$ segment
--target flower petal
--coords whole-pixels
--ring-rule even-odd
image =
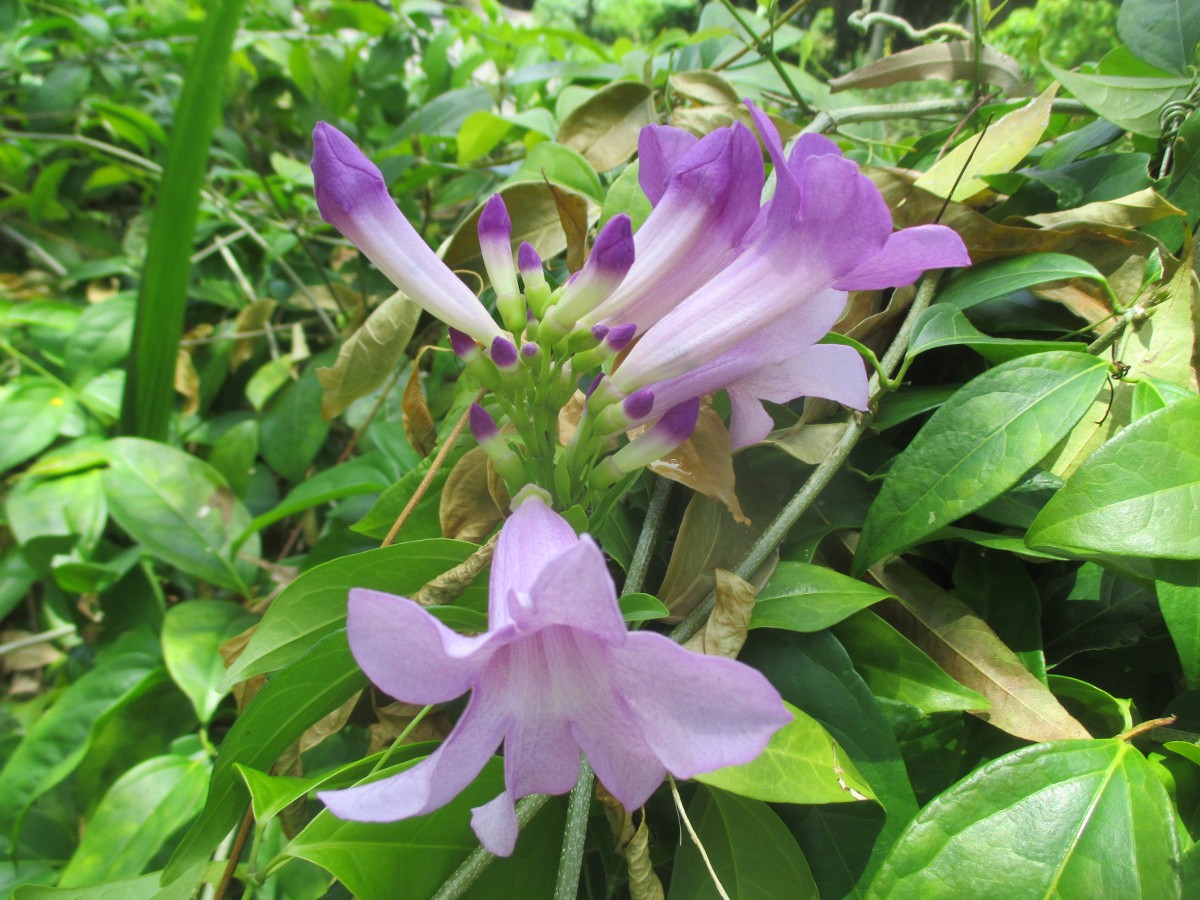
[[[877,253],[863,260],[861,264],[837,280],[834,286],[846,290],[868,290],[912,284],[925,270],[970,265],[971,261],[961,237],[948,227],[937,225],[923,225],[904,229],[889,236],[883,248]]]
[[[617,599],[615,587],[602,553],[590,536],[584,535],[571,547],[555,556],[543,569],[531,590],[532,608],[530,616],[540,628],[556,625],[564,625],[604,640],[623,640],[627,634]]]
[[[656,206],[664,194],[671,171],[689,150],[698,143],[698,138],[685,130],[669,126],[651,124],[640,130],[638,142],[638,177],[640,186],[652,204]]]
[[[731,449],[736,450],[758,442],[767,436],[774,427],[774,420],[762,405],[761,401],[750,392],[741,390],[736,387],[729,387],[728,392],[731,403],[731,412],[729,430],[731,442]]]
[[[623,697],[646,742],[669,771],[677,777],[686,778],[723,767],[749,762],[762,752],[772,734],[792,720],[775,689],[759,672],[738,661],[692,653],[662,636],[647,632],[632,633],[627,642],[610,650],[614,685]]]
[[[476,835],[485,849],[496,856],[505,857],[512,855],[518,835],[519,827],[512,795],[506,790],[483,806],[472,809],[471,825]]]
[[[489,628],[494,629],[513,624],[524,615],[517,600],[530,592],[542,571],[553,559],[577,544],[579,540],[571,526],[548,506],[540,494],[530,491],[517,506],[513,514],[504,524],[492,561],[489,588]]]
[[[476,691],[472,695],[464,713],[450,735],[434,753],[409,769],[382,780],[342,790],[318,792],[318,796],[337,817],[356,821],[389,822],[425,814],[448,803],[473,781],[497,749],[507,724],[508,712],[500,697],[487,697],[483,691]]]
[[[818,260],[833,282],[879,252],[892,232],[892,216],[877,187],[861,173],[856,163],[835,155],[820,155],[807,157],[802,164],[799,227],[803,236],[805,258]]]
[[[445,702],[461,695],[471,688],[494,648],[487,647],[497,635],[465,637],[444,626],[424,609],[409,599],[376,591],[356,588],[350,591],[347,622],[349,643],[356,661],[373,683],[390,695],[405,702],[424,704]]]
[[[457,329],[487,344],[501,331],[471,290],[449,269],[423,241],[391,199],[381,172],[369,161],[346,135],[322,121],[313,132],[314,151],[312,160],[316,197],[323,218],[350,239],[392,282],[428,312]]]
[[[761,369],[755,375],[740,382],[739,387],[757,398],[783,403],[801,396],[822,397],[858,410],[866,410],[868,398],[868,381],[864,362],[856,350],[848,346],[828,344],[819,344],[810,347],[792,358]]]

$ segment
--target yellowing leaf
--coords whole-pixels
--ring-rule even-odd
[[[439,515],[444,538],[478,542],[487,536],[501,520],[503,515],[489,490],[488,477],[488,458],[481,448],[475,447],[468,451],[456,464],[450,474],[441,495]]]
[[[716,600],[714,608],[703,628],[684,645],[688,649],[708,655],[736,658],[745,642],[750,619],[757,593],[755,586],[733,573],[718,567],[715,571],[716,579]]]
[[[1052,84],[1046,91],[1026,105],[1002,117],[980,134],[961,143],[918,178],[916,185],[940,197],[949,197],[953,200],[963,200],[985,189],[988,185],[978,176],[1010,172],[1037,145],[1048,124],[1052,101],[1058,89],[1058,84]]]

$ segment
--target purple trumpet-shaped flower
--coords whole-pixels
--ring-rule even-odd
[[[477,298],[420,238],[390,197],[381,173],[342,132],[322,121],[314,128],[312,165],[316,197],[322,217],[353,242],[395,285],[429,313],[486,344],[501,332]]]
[[[626,430],[638,422],[646,419],[655,407],[655,396],[650,390],[638,390],[623,399],[600,410],[595,416],[595,429],[600,434],[612,434]]]
[[[921,226],[892,233],[892,218],[877,188],[827,139],[814,135],[803,136],[786,159],[777,131],[767,117],[751,105],[751,112],[774,163],[777,190],[745,233],[737,251],[714,276],[654,323],[610,378],[614,389],[625,394],[648,385],[658,394],[657,383],[686,375],[773,329],[782,332],[784,320],[803,322],[808,314],[816,317],[827,331],[842,308],[835,298],[843,291],[910,284],[925,269],[966,265],[970,262],[960,237],[943,226]],[[670,181],[655,214],[663,209],[673,186]]]
[[[491,567],[488,633],[468,638],[450,630],[412,600],[357,588],[350,595],[348,625],[350,647],[365,673],[386,693],[414,704],[442,703],[471,690],[471,697],[454,730],[437,751],[410,769],[376,782],[318,795],[338,817],[364,821],[393,821],[428,813],[448,803],[474,779],[503,740],[506,791],[472,812],[472,825],[484,846],[497,855],[510,855],[518,833],[514,801],[532,793],[565,794],[577,780],[582,750],[605,787],[629,810],[643,805],[668,772],[682,778],[753,760],[789,718],[776,690],[756,671],[736,661],[693,653],[654,633],[626,631],[603,556],[589,536],[577,537],[565,520],[551,510],[536,489],[528,489],[517,496],[515,512],[503,527]]]

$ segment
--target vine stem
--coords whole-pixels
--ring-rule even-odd
[[[784,539],[797,520],[812,504],[846,460],[859,440],[870,426],[871,414],[854,415],[849,422],[838,443],[824,461],[817,466],[805,483],[758,539],[734,571],[739,577],[748,579]],[[923,276],[911,308],[881,363],[884,372],[889,373],[896,371],[904,356],[917,318],[933,301],[940,272],[931,272]],[[697,633],[708,618],[715,604],[715,592],[709,594],[669,635],[674,640],[683,643]],[[878,372],[871,378],[869,406],[873,408],[888,388]]]
[[[919,101],[907,103],[851,107],[835,110],[826,110],[817,114],[808,125],[803,128],[803,133],[825,133],[836,129],[842,125],[887,120],[897,118],[943,115],[962,115],[973,110],[976,102],[974,98]],[[1082,103],[1073,99],[1055,99],[1052,103],[1053,111],[1063,113],[1080,113],[1088,111]]]
[[[581,760],[580,776],[571,793],[563,852],[561,856],[555,895],[556,900],[572,900],[577,895],[594,774],[586,760]],[[642,587],[657,534],[664,517],[672,483],[659,477],[652,492],[643,526],[627,574],[622,595],[638,592]],[[497,857],[482,847],[477,847],[433,896],[432,900],[458,900]],[[541,809],[549,798],[545,795],[531,795],[516,803],[518,824],[523,828]]]

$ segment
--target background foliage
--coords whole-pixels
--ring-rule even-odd
[[[1200,216],[1200,116],[1195,115],[1200,7],[1183,1],[881,4],[900,20],[863,19],[857,2],[764,7],[540,0],[531,11],[412,2],[250,0],[216,5],[68,0],[59,4],[0,2],[0,473],[0,655],[6,691],[0,714],[0,889],[19,897],[186,897],[205,884],[221,897],[431,896],[553,894],[567,801],[553,797],[532,816],[512,859],[479,858],[465,810],[497,792],[498,762],[454,803],[426,818],[380,826],[335,821],[310,795],[425,756],[458,710],[422,711],[373,692],[351,659],[342,627],[350,585],[432,598],[445,623],[466,632],[483,628],[486,573],[471,561],[503,516],[470,441],[455,429],[473,395],[442,334],[318,218],[307,165],[312,125],[323,118],[346,130],[379,162],[404,213],[456,270],[482,273],[473,226],[482,199],[501,190],[515,224],[564,277],[584,256],[586,231],[621,211],[645,218],[633,157],[637,126],[663,120],[703,134],[740,116],[744,96],[770,108],[787,137],[804,128],[829,132],[880,186],[900,227],[940,220],[964,236],[975,266],[907,289],[854,294],[838,331],[881,362],[872,416],[848,420],[825,402],[776,407],[772,438],[735,456],[692,446],[712,467],[684,488],[647,472],[604,519],[598,534],[620,579],[642,534],[652,550],[642,589],[624,600],[627,619],[688,630],[742,598],[749,628],[707,634],[768,675],[798,714],[759,762],[678,787],[717,878],[732,897],[1185,897],[1200,877],[1200,419],[1194,231]],[[662,790],[641,815],[593,802],[580,889],[588,897],[717,897],[712,875]],[[130,397],[169,384],[174,392],[134,416]],[[750,579],[756,592],[724,590],[715,569]]]

